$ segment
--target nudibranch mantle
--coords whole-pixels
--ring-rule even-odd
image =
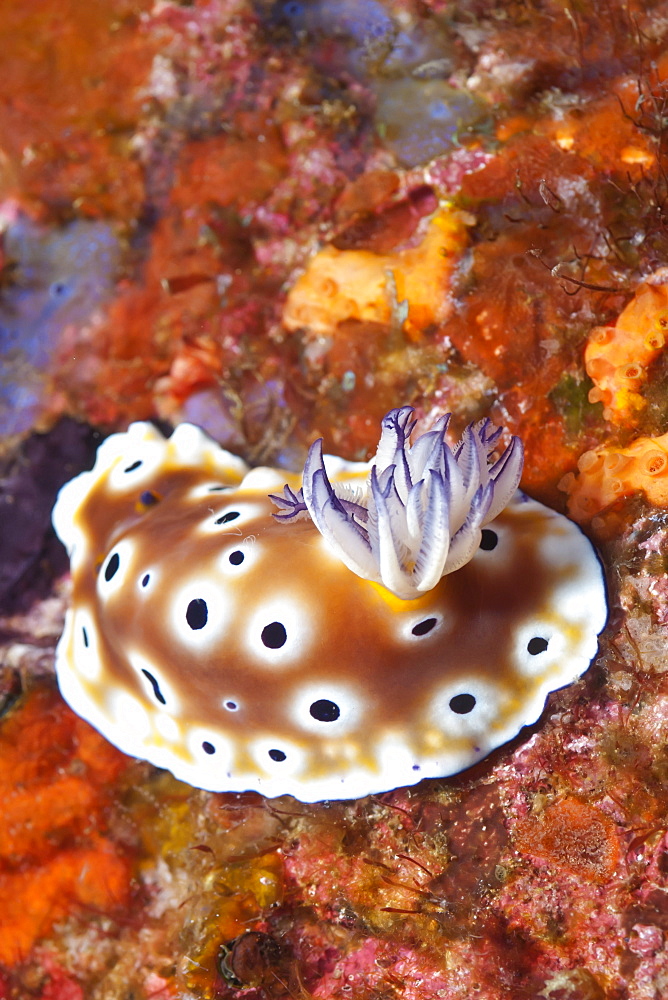
[[[60,688],[70,705],[124,752],[148,760],[195,786],[214,791],[253,789],[269,796],[291,794],[303,801],[356,797],[459,772],[539,719],[548,693],[576,679],[589,666],[606,619],[605,589],[596,551],[574,523],[516,491],[519,472],[516,444],[497,457],[489,457],[496,442],[487,423],[467,430],[469,444],[444,455],[445,420],[410,446],[410,410],[403,408],[386,416],[379,451],[372,463],[349,463],[313,448],[302,478],[276,469],[248,467],[192,425],[182,423],[167,440],[151,423],[136,423],[102,443],[94,467],[63,486],[53,512],[54,527],[71,555],[72,599],[55,659]],[[432,499],[449,507],[448,538],[433,519]],[[439,553],[430,559],[429,539],[434,534]],[[461,565],[461,552],[468,547],[470,559]],[[421,480],[421,497],[409,495]],[[467,524],[465,544],[456,535]],[[447,465],[450,486],[442,486]]]

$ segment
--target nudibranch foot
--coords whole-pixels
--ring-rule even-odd
[[[54,525],[71,556],[72,600],[55,660],[61,691],[70,705],[124,752],[147,759],[197,787],[216,791],[253,789],[272,797],[288,793],[304,801],[356,797],[460,771],[538,719],[549,692],[574,680],[588,667],[606,617],[605,591],[596,552],[574,523],[516,491],[522,448],[515,439],[498,455],[499,433],[486,421],[468,428],[456,450],[446,444],[447,417],[412,442],[413,412],[406,406],[386,415],[377,454],[370,464],[348,463],[313,446],[303,478],[270,468],[250,469],[192,425],[181,424],[167,440],[150,424],[136,424],[102,444],[94,466],[61,489],[53,514]]]

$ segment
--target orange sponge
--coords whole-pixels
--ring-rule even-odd
[[[579,522],[586,522],[622,497],[641,491],[651,503],[659,507],[668,507],[668,433],[657,437],[639,437],[626,448],[610,446],[585,452],[578,461],[579,476],[569,472],[559,483],[559,488],[569,493],[568,506],[570,517]]]
[[[594,387],[589,394],[590,403],[602,402],[604,406],[604,417],[611,422],[620,425],[635,424],[639,413],[647,405],[639,390],[646,379],[648,367],[665,346],[668,327],[668,267],[660,269],[639,286],[633,298],[620,315],[615,326],[595,327],[589,336],[585,352],[585,364],[587,372],[594,382]]]
[[[315,255],[289,292],[283,316],[283,325],[289,330],[305,329],[314,336],[330,336],[339,324],[350,319],[385,324],[392,323],[395,303],[408,301],[408,316],[404,323],[404,333],[418,335],[431,325],[442,324],[451,309],[448,287],[453,270],[467,242],[466,227],[473,220],[465,213],[444,208],[431,217],[419,244],[382,254],[364,249],[340,250],[332,246],[325,247]]]

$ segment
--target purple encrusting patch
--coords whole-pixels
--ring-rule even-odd
[[[48,593],[54,578],[66,569],[67,561],[50,524],[50,512],[59,487],[75,472],[91,464],[100,435],[84,425],[65,417],[48,434],[34,434],[22,442],[19,451],[9,459],[0,463],[0,524],[8,526],[8,530],[0,530],[0,613],[7,614],[29,607],[35,597]]]
[[[53,354],[63,331],[68,325],[79,326],[87,321],[95,309],[103,304],[112,292],[120,255],[119,241],[109,225],[102,222],[76,221],[60,229],[44,227],[24,218],[20,218],[9,226],[4,235],[4,253],[11,267],[11,282],[0,297],[0,353],[3,362],[0,380],[0,428],[3,434],[23,433],[33,426],[44,404],[44,392]]]

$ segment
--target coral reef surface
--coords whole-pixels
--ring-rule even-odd
[[[668,994],[668,634],[667,354],[665,348],[668,169],[668,6],[664,0],[609,0],[604,4],[491,0],[310,0],[44,0],[5,6],[0,24],[3,82],[0,104],[0,746],[0,1000],[52,1000],[283,1000],[656,1000]],[[65,707],[54,682],[54,652],[69,598],[64,556],[49,526],[49,511],[59,485],[91,464],[95,443],[134,420],[194,421],[250,463],[299,469],[314,438],[349,461],[369,458],[382,414],[401,404],[414,405],[422,431],[449,410],[455,438],[469,421],[489,416],[525,442],[524,490],[574,519],[599,542],[611,611],[598,656],[580,681],[551,694],[541,720],[471,770],[364,799],[308,804],[250,793],[205,793],[119,753]]]

